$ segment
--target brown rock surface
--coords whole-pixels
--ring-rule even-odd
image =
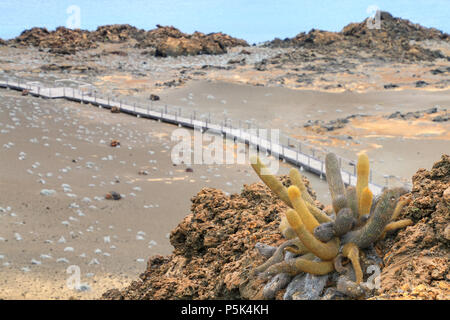
[[[73,54],[78,50],[88,49],[97,47],[97,44],[90,39],[88,31],[78,29],[74,30],[63,27],[59,27],[54,31],[49,32],[46,28],[34,28],[24,31],[12,41],[17,44],[29,46],[30,45],[42,48],[48,48],[51,53],[64,54]]]
[[[367,19],[359,23],[351,23],[345,27],[341,32],[330,32],[312,29],[309,33],[301,33],[293,38],[284,40],[276,39],[270,42],[267,46],[276,47],[292,47],[303,48],[318,52],[320,54],[327,54],[333,56],[359,56],[362,50],[365,55],[377,57],[384,60],[405,61],[431,61],[437,58],[444,58],[445,56],[439,51],[433,51],[411,43],[411,40],[419,41],[428,40],[438,40],[449,41],[449,35],[433,28],[426,28],[412,23],[408,20],[394,17],[387,12],[381,12],[381,25],[380,29],[370,29],[367,23]],[[301,55],[298,59],[302,59]]]
[[[449,249],[450,241],[447,237],[450,220],[450,206],[445,201],[443,195],[445,190],[450,187],[450,155],[443,155],[440,161],[434,164],[431,170],[420,169],[412,178],[413,184],[412,192],[405,197],[412,202],[403,210],[402,218],[411,218],[415,224],[400,231],[396,236],[380,244],[380,249],[385,252],[383,260],[385,264],[381,276],[381,283],[380,298],[394,299],[398,298],[415,299],[450,299],[450,278]]]
[[[97,42],[120,43],[125,42],[131,39],[140,40],[144,39],[145,35],[145,30],[139,29],[128,24],[115,24],[111,25],[99,26],[96,31],[90,32],[90,39]]]
[[[226,48],[237,46],[248,46],[247,42],[222,33],[214,33],[206,35],[197,31],[191,35],[183,33],[177,29],[171,26],[164,27],[157,25],[156,29],[147,31],[125,24],[99,26],[96,31],[74,30],[60,27],[53,31],[49,31],[45,28],[33,28],[25,31],[10,42],[17,45],[32,46],[44,49],[49,48],[51,53],[66,54],[73,54],[78,50],[84,50],[98,47],[98,43],[126,43],[141,48],[148,48],[153,55],[165,57],[170,56],[208,54],[221,54],[226,52]]]
[[[228,299],[253,298],[260,289],[254,282],[248,285],[247,274],[256,265],[261,263],[263,259],[254,247],[258,241],[271,245],[279,245],[282,236],[278,230],[280,215],[287,207],[278,199],[270,193],[269,189],[261,183],[245,185],[241,194],[225,195],[222,191],[206,188],[202,190],[192,199],[192,212],[171,232],[170,241],[174,248],[173,254],[166,257],[158,256],[151,257],[147,264],[147,270],[140,276],[140,280],[132,282],[124,291],[112,290],[104,294],[104,299]]]
[[[245,187],[241,194],[228,196],[218,190],[204,188],[192,200],[192,212],[171,233],[170,240],[175,249],[172,255],[165,257],[159,256],[151,257],[147,264],[147,269],[140,278],[122,291],[110,290],[103,295],[103,299],[248,299],[261,298],[261,290],[265,282],[258,279],[249,280],[249,271],[261,263],[264,259],[254,247],[257,242],[277,246],[283,241],[278,230],[281,215],[287,207],[262,184],[258,183]],[[449,241],[447,237],[449,226],[449,206],[443,201],[443,194],[450,184],[450,157],[444,154],[441,160],[434,165],[431,171],[420,169],[413,177],[413,191],[404,196],[411,202],[403,211],[402,218],[412,218],[415,224],[406,228],[378,243],[376,249],[383,258],[384,265],[381,276],[381,288],[373,293],[373,299],[450,299],[449,256]],[[282,298],[282,292],[276,295],[277,300]],[[289,184],[289,179],[282,178],[285,184]]]

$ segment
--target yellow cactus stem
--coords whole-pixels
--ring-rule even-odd
[[[289,209],[286,214],[287,219],[292,228],[296,233],[298,237],[305,246],[310,252],[314,254],[321,259],[326,261],[334,258],[338,254],[339,248],[339,239],[335,238],[327,243],[324,243],[315,238],[312,233],[308,231],[297,212],[293,209]]]
[[[279,229],[283,236],[287,239],[293,239],[297,237],[297,236],[294,230],[290,227],[289,222],[288,222],[286,217],[285,216],[281,218],[281,223],[280,221]]]
[[[342,252],[345,257],[349,258],[352,263],[354,270],[356,278],[356,283],[359,284],[363,281],[363,274],[360,263],[359,258],[359,250],[357,246],[353,243],[348,243],[342,248]]]
[[[328,153],[325,159],[326,179],[328,184],[331,196],[333,202],[333,206],[336,213],[337,214],[342,208],[346,206],[346,202],[341,204],[342,201],[337,202],[344,206],[340,207],[335,207],[334,201],[338,198],[342,198],[340,199],[346,200],[346,196],[345,188],[344,184],[342,180],[341,172],[338,159],[334,153]]]
[[[260,161],[259,157],[253,155],[250,160],[252,167],[256,173],[260,178],[279,198],[289,206],[292,207],[287,192],[287,188],[283,186],[283,185],[277,178],[277,177],[270,173],[266,166]]]
[[[397,204],[393,214],[391,220],[392,221],[396,220],[399,215],[401,212],[403,208],[407,203],[407,201],[403,200],[402,200],[397,203]]]
[[[357,179],[356,190],[358,205],[358,209],[360,208],[361,198],[364,189],[368,187],[370,170],[369,158],[368,158],[367,154],[363,153],[362,153],[358,156],[357,167]]]
[[[303,178],[301,174],[297,169],[293,168],[290,171],[289,175],[291,180],[292,185],[294,185],[298,187],[301,193],[302,197],[306,202],[311,204],[314,205],[314,201],[308,191],[303,181]]]
[[[306,205],[308,209],[311,213],[317,220],[320,223],[330,222],[333,221],[331,217],[330,217],[324,212],[315,206],[315,205],[308,202],[306,202]]]
[[[362,190],[362,192],[361,197],[359,203],[359,217],[361,217],[365,215],[370,213],[370,211],[372,204],[373,198],[373,194],[370,189],[367,187]]]
[[[302,221],[305,225],[308,231],[312,233],[317,226],[319,226],[319,222],[315,218],[309,211],[301,195],[300,189],[296,186],[290,186],[288,189],[288,195],[292,205],[299,215]]]
[[[404,219],[397,221],[387,224],[383,231],[382,236],[381,234],[380,239],[384,239],[387,233],[391,231],[409,226],[413,224],[413,221],[409,219]]]
[[[324,275],[329,273],[334,270],[334,266],[333,261],[312,261],[313,256],[308,254],[298,258],[292,259],[275,264],[268,268],[264,274],[266,277],[270,277],[280,273],[287,273],[290,275],[294,276],[302,272],[304,272],[316,275]]]
[[[289,174],[291,181],[292,185],[297,186],[301,193],[302,198],[305,202],[308,209],[311,213],[317,220],[320,223],[329,222],[333,220],[325,213],[321,210],[315,206],[314,201],[312,198],[303,182],[302,174],[296,169],[292,167]]]

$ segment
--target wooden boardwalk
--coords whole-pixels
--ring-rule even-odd
[[[325,166],[324,161],[313,156],[300,151],[301,148],[295,148],[289,143],[286,145],[279,143],[274,143],[271,141],[254,134],[254,131],[241,128],[234,128],[223,123],[219,124],[206,120],[206,121],[195,119],[195,115],[189,117],[181,116],[178,112],[168,113],[167,108],[163,108],[159,111],[155,110],[150,106],[145,107],[132,105],[108,98],[98,97],[96,93],[92,94],[83,90],[70,87],[45,87],[36,82],[28,82],[21,80],[17,80],[13,81],[0,79],[0,88],[7,88],[21,91],[28,90],[28,94],[38,97],[50,99],[60,98],[82,103],[89,103],[96,106],[109,109],[113,107],[119,108],[121,112],[140,117],[153,119],[189,128],[214,131],[234,140],[242,142],[259,150],[265,150],[272,155],[296,166],[325,178]],[[348,185],[356,186],[356,179],[355,172],[352,173],[342,169],[341,173],[344,183]],[[382,192],[383,186],[373,183],[371,173],[369,187],[376,196]]]

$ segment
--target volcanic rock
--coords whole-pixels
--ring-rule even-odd
[[[133,282],[123,290],[110,290],[102,296],[106,299],[238,299],[255,297],[265,284],[263,281],[258,282],[260,286],[248,281],[248,273],[255,265],[259,265],[263,258],[255,247],[257,242],[272,245],[280,245],[281,236],[278,228],[281,213],[287,209],[284,203],[274,196],[266,186],[261,183],[245,185],[241,194],[226,195],[221,191],[204,187],[192,200],[192,212],[170,233],[170,241],[174,248],[174,253],[166,257],[158,256],[151,257],[148,262],[146,271],[141,275],[139,280]],[[315,198],[315,194],[309,187],[309,182],[305,180],[306,185]],[[287,185],[290,181],[285,177],[284,181]]]
[[[19,36],[15,38],[13,42],[19,45],[23,45],[27,46],[32,45],[41,48],[48,48],[50,53],[63,54],[73,54],[78,50],[96,48],[98,45],[89,38],[89,32],[87,31],[78,29],[74,30],[63,27],[59,27],[54,31],[49,32],[46,28],[33,28],[22,32]]]
[[[408,218],[413,220],[414,224],[401,231],[394,237],[388,238],[385,242],[381,243],[378,249],[385,252],[383,259],[384,265],[381,275],[381,285],[379,298],[388,299],[450,299],[450,261],[449,252],[450,240],[445,236],[450,220],[450,206],[446,200],[445,192],[450,188],[450,155],[443,155],[440,161],[436,162],[430,170],[420,169],[412,178],[413,185],[412,192],[404,196],[410,203],[402,212],[401,218]]]
[[[63,27],[59,27],[54,31],[49,31],[45,28],[33,28],[25,31],[19,36],[12,40],[13,44],[18,45],[39,47],[41,49],[49,49],[49,52],[60,54],[73,54],[80,50],[90,49],[98,47],[99,43],[128,43],[139,48],[145,48],[147,53],[152,55],[164,57],[171,56],[206,54],[220,54],[225,53],[227,48],[238,46],[248,46],[247,42],[222,33],[217,33],[205,34],[198,32],[191,34],[186,34],[171,26],[165,27],[158,25],[156,29],[147,31],[125,24],[109,25],[101,26],[92,32],[78,29],[74,30]],[[123,55],[123,51],[116,51],[108,52],[104,51],[104,54],[116,54]]]
[[[366,55],[379,58],[383,60],[402,61],[431,61],[438,58],[445,58],[442,52],[429,50],[411,42],[412,41],[436,40],[449,41],[449,35],[433,28],[426,28],[404,19],[394,17],[387,12],[380,12],[381,24],[380,29],[372,28],[368,27],[368,18],[359,23],[351,23],[343,28],[341,32],[330,32],[313,29],[307,33],[301,33],[293,38],[284,40],[276,39],[266,44],[268,47],[287,47],[302,48],[329,56],[345,56],[349,57],[360,56],[362,52]],[[286,58],[286,53],[279,58]]]

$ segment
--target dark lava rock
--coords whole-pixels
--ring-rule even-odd
[[[388,84],[384,85],[384,89],[387,89],[398,88],[399,86],[395,84],[389,83],[391,84]]]
[[[240,59],[231,59],[226,63],[229,64],[235,64],[246,65],[246,59],[244,58]]]
[[[307,33],[302,32],[293,38],[288,38],[283,40],[275,39],[265,45],[271,47],[290,47],[307,49],[311,51],[329,56],[339,56],[358,57],[362,51],[367,55],[385,60],[398,61],[432,61],[438,58],[446,58],[440,51],[433,51],[411,43],[411,40],[419,41],[431,39],[445,41],[449,41],[449,35],[433,28],[427,28],[403,19],[394,17],[387,12],[381,12],[381,29],[370,29],[367,22],[369,18],[359,23],[351,23],[344,27],[341,32],[331,32],[313,29]],[[290,52],[282,55],[289,58]],[[300,62],[300,58],[296,60]]]
[[[114,191],[112,191],[107,194],[106,194],[105,198],[108,200],[120,200],[122,198],[120,194]]]
[[[74,54],[76,51],[81,50],[95,48],[98,46],[95,42],[89,39],[89,31],[81,30],[78,29],[74,30],[63,27],[59,27],[54,31],[49,32],[46,28],[34,28],[24,31],[17,37],[13,41],[15,44],[27,46],[31,45],[40,48],[50,48],[49,52],[59,54]]]
[[[441,68],[434,69],[430,71],[433,75],[443,74],[449,72],[450,72],[450,67],[445,68],[447,69]]]
[[[63,27],[59,27],[54,31],[49,31],[45,28],[34,28],[26,30],[11,42],[16,45],[33,46],[41,48],[49,48],[51,53],[66,54],[73,54],[79,50],[89,49],[98,47],[98,43],[122,43],[129,42],[137,47],[146,49],[147,54],[163,57],[185,55],[210,54],[221,54],[226,52],[226,48],[238,46],[248,46],[247,42],[222,33],[211,33],[206,35],[202,33],[198,32],[191,34],[186,34],[173,27],[165,27],[157,25],[156,29],[147,31],[133,27],[127,24],[117,24],[113,25],[107,25],[98,27],[95,31],[82,30],[78,29],[74,30]]]
[[[416,87],[424,87],[428,85],[428,83],[422,80],[420,80],[415,83]]]
[[[448,114],[440,116],[438,116],[435,117],[431,120],[434,122],[445,122],[449,121],[450,117],[450,115]]]
[[[432,108],[425,110],[424,113],[428,114],[432,114],[437,113],[438,110],[437,107],[432,107]]]
[[[149,100],[154,101],[159,101],[160,99],[161,98],[157,95],[153,94],[151,94],[149,98]]]

